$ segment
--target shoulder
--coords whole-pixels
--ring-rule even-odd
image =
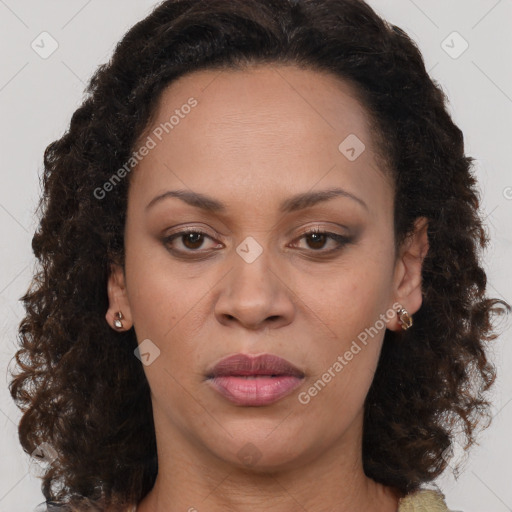
[[[399,505],[398,512],[457,512],[449,510],[445,501],[445,496],[437,486],[433,488],[422,488],[412,493],[407,495],[399,500]]]

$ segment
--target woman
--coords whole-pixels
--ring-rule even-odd
[[[507,303],[485,296],[486,276],[478,257],[487,240],[478,209],[478,193],[461,132],[449,117],[442,91],[429,77],[418,49],[402,30],[385,22],[360,0],[168,0],[127,33],[116,49],[112,60],[93,75],[84,104],[73,115],[68,133],[46,148],[41,224],[33,239],[33,249],[42,266],[24,300],[27,313],[21,325],[18,370],[11,383],[11,394],[24,413],[18,429],[23,449],[46,462],[43,489],[49,510],[167,511],[373,511],[448,510],[441,492],[426,486],[445,470],[457,427],[463,428],[469,449],[490,404],[482,397],[496,378],[486,354],[486,342],[493,339],[492,313],[511,309]]]

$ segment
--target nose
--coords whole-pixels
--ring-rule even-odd
[[[215,306],[215,316],[220,323],[227,326],[238,325],[250,330],[256,330],[282,327],[292,322],[295,312],[295,308],[293,299],[294,293],[286,281],[286,274],[271,267],[267,251],[263,251],[257,259],[251,262],[246,261],[237,254],[234,255],[233,267],[221,281],[219,293]]]

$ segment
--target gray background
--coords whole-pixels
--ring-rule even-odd
[[[0,72],[0,139],[2,160],[0,195],[0,313],[1,325],[0,370],[6,385],[0,385],[0,512],[27,512],[43,500],[36,472],[18,443],[16,427],[21,414],[12,402],[7,389],[7,368],[16,348],[16,328],[24,313],[18,300],[29,284],[34,263],[31,250],[31,236],[36,226],[34,211],[39,195],[39,177],[44,147],[64,133],[72,114],[82,100],[84,87],[95,68],[108,59],[116,43],[134,23],[148,14],[156,2],[148,0],[44,0],[0,0],[0,42],[2,50]],[[512,250],[512,173],[509,165],[512,129],[512,69],[510,56],[512,48],[512,0],[394,0],[386,2],[371,0],[370,4],[387,19],[405,29],[418,44],[433,78],[439,82],[449,97],[452,115],[465,134],[467,153],[477,159],[476,169],[482,192],[482,204],[492,241],[484,259],[489,278],[489,293],[512,303],[512,274],[509,264]],[[437,482],[445,494],[450,508],[467,512],[512,512],[512,472],[509,465],[512,455],[511,431],[512,419],[512,351],[509,319],[499,325],[505,332],[493,345],[493,359],[499,370],[499,378],[493,392],[493,424],[479,437],[480,445],[473,448],[457,480],[449,469]],[[48,58],[41,58],[42,52],[51,50],[51,43],[59,46]],[[56,43],[47,36],[39,36],[47,31]],[[458,461],[462,450],[455,450]]]

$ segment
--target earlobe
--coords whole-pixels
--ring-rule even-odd
[[[423,262],[428,252],[429,247],[428,236],[428,218],[421,217],[416,220],[414,230],[407,238],[402,245],[395,269],[394,286],[394,298],[395,304],[400,304],[400,308],[394,308],[397,314],[394,320],[388,327],[393,330],[406,329],[412,326],[412,315],[420,309],[422,302],[422,276]]]
[[[111,265],[107,286],[107,290],[109,302],[109,307],[105,316],[107,323],[115,330],[119,332],[129,330],[133,324],[125,283],[125,278],[123,268],[116,264]]]

